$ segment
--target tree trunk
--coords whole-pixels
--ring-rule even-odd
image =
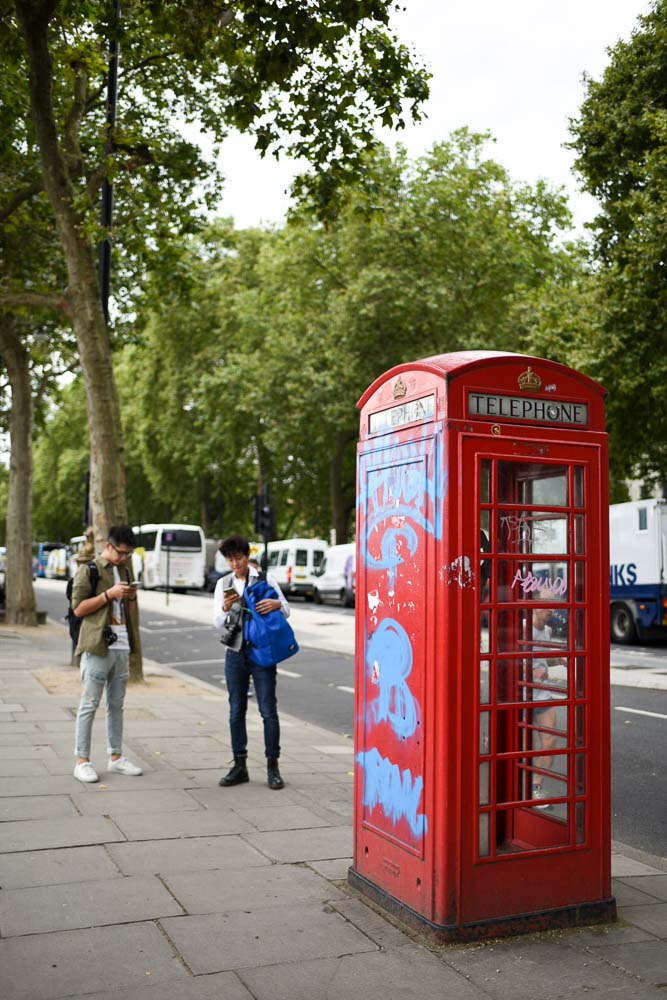
[[[330,464],[330,496],[333,528],[336,534],[336,544],[342,544],[348,541],[348,530],[351,507],[348,492],[343,481],[343,465],[346,449],[357,436],[347,432],[337,432],[335,436],[334,448]]]
[[[57,6],[57,0],[16,0],[16,9],[28,56],[31,114],[40,151],[45,189],[53,210],[68,272],[68,300],[79,351],[86,395],[91,454],[91,511],[97,546],[102,546],[111,525],[126,522],[125,475],[120,414],[107,330],[102,310],[92,247],[85,228],[85,211],[76,207],[75,192],[59,140],[53,106],[53,66],[48,44],[48,28]]]
[[[11,408],[9,418],[9,429],[11,446],[6,529],[7,556],[6,561],[5,599],[7,624],[37,626],[36,605],[32,577],[32,432],[33,412],[29,360],[28,352],[15,332],[13,318],[0,314],[0,351],[7,369],[11,390]]]
[[[97,550],[106,542],[109,526],[127,523],[122,432],[118,397],[113,370],[109,340],[101,304],[92,246],[86,231],[86,210],[76,206],[76,194],[59,139],[53,105],[53,65],[48,43],[49,26],[57,7],[57,0],[16,0],[15,6],[28,57],[31,116],[40,153],[45,189],[53,211],[68,273],[68,300],[79,352],[86,397],[91,459],[90,505]],[[141,655],[131,657],[131,679],[141,678]]]

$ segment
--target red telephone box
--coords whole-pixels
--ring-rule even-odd
[[[373,382],[360,401],[361,427],[358,455],[355,729],[355,844],[349,882],[378,902],[442,940],[465,939],[613,919],[616,905],[610,891],[610,764],[607,438],[604,429],[604,389],[592,380],[557,363],[519,355],[490,352],[460,352],[397,366]]]

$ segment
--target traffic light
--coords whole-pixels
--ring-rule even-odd
[[[271,540],[275,534],[274,517],[274,511],[270,504],[268,487],[255,496],[255,532],[260,535],[266,540]]]

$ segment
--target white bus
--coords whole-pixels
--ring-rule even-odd
[[[188,589],[201,589],[205,586],[206,564],[206,547],[203,529],[199,525],[185,524],[145,524],[133,527],[136,544],[136,554],[141,557],[142,565],[138,576],[144,589],[152,589],[167,586],[167,573],[169,570],[169,588],[181,591]]]

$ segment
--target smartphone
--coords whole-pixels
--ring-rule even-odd
[[[233,587],[227,587],[229,588],[225,588],[224,592],[223,592],[225,597],[230,596],[238,596],[236,589]]]
[[[125,585],[135,590],[138,589],[139,585],[137,581],[131,581]]]

